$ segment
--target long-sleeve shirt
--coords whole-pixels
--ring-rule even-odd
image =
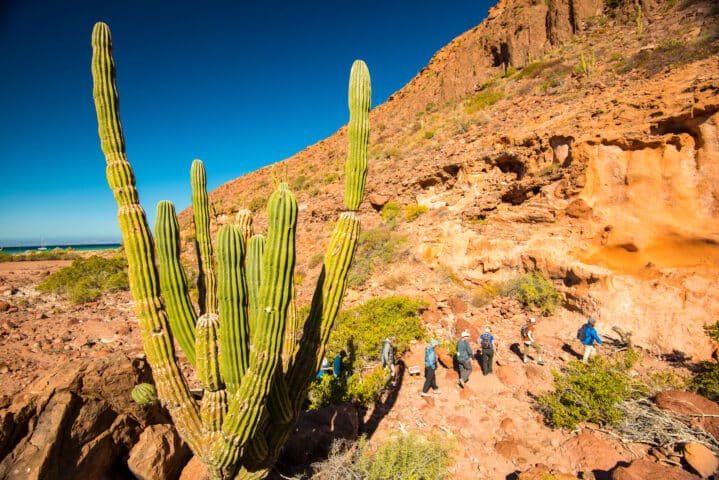
[[[602,341],[597,332],[595,328],[590,324],[588,324],[585,333],[585,338],[582,342],[582,344],[587,345],[594,345],[594,341],[602,345]]]

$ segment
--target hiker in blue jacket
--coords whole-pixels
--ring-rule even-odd
[[[346,350],[341,350],[339,354],[334,358],[333,363],[333,372],[334,378],[340,378],[342,371],[342,363],[343,359],[347,356]]]
[[[596,351],[595,342],[602,345],[602,341],[597,332],[595,328],[596,320],[593,318],[589,318],[588,322],[585,328],[585,335],[582,343],[584,347],[583,358],[583,362],[586,363],[590,360],[589,359]]]
[[[425,397],[429,396],[428,390],[432,388],[435,395],[440,393],[439,389],[437,385],[435,372],[437,367],[437,360],[435,348],[440,343],[434,338],[425,349],[425,380],[422,391],[421,396]]]

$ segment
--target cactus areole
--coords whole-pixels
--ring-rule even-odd
[[[192,198],[200,279],[200,301],[196,309],[189,296],[186,277],[180,262],[180,235],[175,210],[170,202],[159,203],[154,239],[138,198],[133,170],[127,158],[121,122],[110,31],[105,23],[96,23],[92,35],[92,61],[93,89],[101,147],[105,156],[107,180],[118,204],[118,221],[128,262],[129,280],[147,358],[152,368],[159,399],[167,408],[180,435],[207,466],[211,479],[250,479],[266,477],[295,424],[308,389],[324,354],[324,349],[347,286],[347,276],[357,245],[360,226],[358,212],[365,190],[371,92],[368,68],[358,59],[351,68],[349,90],[348,154],[345,171],[345,209],[335,225],[307,318],[297,319],[292,278],[295,264],[295,235],[298,211],[296,199],[285,183],[281,183],[267,201],[268,228],[266,235],[253,234],[249,211],[243,211],[235,225],[223,225],[213,243],[210,237],[210,219],[204,165],[197,159],[191,165]],[[174,339],[197,371],[204,392],[199,403],[190,393],[186,379],[182,376],[174,348]],[[143,386],[138,392],[145,401],[150,389]]]

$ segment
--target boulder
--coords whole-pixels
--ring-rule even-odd
[[[696,422],[717,440],[719,440],[719,418],[715,417],[709,417],[701,418],[700,415],[719,415],[719,404],[708,399],[698,394],[684,391],[664,391],[656,395],[655,403],[662,409],[685,415],[697,415]]]
[[[623,456],[619,454],[611,444],[599,435],[591,431],[584,430],[579,434],[573,437],[566,442],[563,450],[566,454],[572,468],[576,471],[597,471],[608,472],[617,466],[617,464],[626,460]]]
[[[633,461],[628,467],[618,467],[612,473],[611,480],[646,480],[651,479],[674,480],[697,480],[697,477],[684,469],[663,463],[656,463],[645,458]]]
[[[149,425],[141,434],[139,439],[130,452],[127,463],[130,470],[138,480],[168,479],[176,477],[192,454],[190,450],[172,426],[167,424]]]
[[[689,442],[683,446],[685,461],[703,478],[707,478],[713,474],[719,467],[719,460],[710,449],[699,443]]]
[[[206,466],[199,458],[200,457],[193,456],[183,469],[179,478],[179,480],[210,480],[209,473]]]
[[[0,478],[7,480],[21,479],[25,480],[40,479],[69,478],[66,472],[72,472],[72,478],[105,478],[112,472],[125,469],[124,460],[146,426],[155,423],[169,423],[169,415],[160,407],[143,408],[133,403],[129,394],[136,383],[151,380],[150,369],[143,359],[132,359],[120,353],[99,358],[75,360],[62,365],[37,380],[16,396],[9,407],[0,411]]]

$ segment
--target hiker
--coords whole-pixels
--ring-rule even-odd
[[[332,368],[330,365],[326,356],[324,356],[322,360],[321,366],[319,371],[317,375],[316,376],[318,379],[331,372],[332,372]]]
[[[526,325],[524,325],[521,330],[521,334],[524,345],[522,358],[524,363],[528,363],[527,355],[530,348],[534,349],[537,352],[539,365],[544,365],[541,354],[541,346],[534,340],[534,332],[536,320],[533,316]]]
[[[339,378],[342,372],[342,361],[347,355],[346,350],[341,350],[339,354],[334,358],[332,370],[335,378]]]
[[[470,335],[466,330],[462,332],[460,340],[457,343],[457,359],[460,375],[459,384],[462,389],[468,381],[472,370],[472,366],[471,362],[472,356],[472,351],[467,339]]]
[[[589,318],[588,322],[582,327],[584,330],[584,338],[582,342],[584,349],[582,362],[588,363],[589,359],[596,351],[595,342],[602,345],[602,341],[595,328],[596,320],[593,318]]]
[[[494,338],[491,334],[491,328],[487,326],[484,333],[479,337],[481,350],[481,368],[484,376],[493,373],[492,364],[493,364],[494,348]]]
[[[391,385],[396,387],[398,379],[398,371],[397,373],[398,366],[395,362],[395,352],[393,344],[396,340],[396,335],[391,335],[383,341],[380,357],[382,367],[390,370],[392,381]]]
[[[437,358],[435,348],[440,343],[434,338],[425,349],[425,380],[422,391],[421,396],[425,397],[429,396],[428,390],[432,388],[435,395],[440,393],[439,389],[436,382],[436,376],[435,374],[437,366]]]

